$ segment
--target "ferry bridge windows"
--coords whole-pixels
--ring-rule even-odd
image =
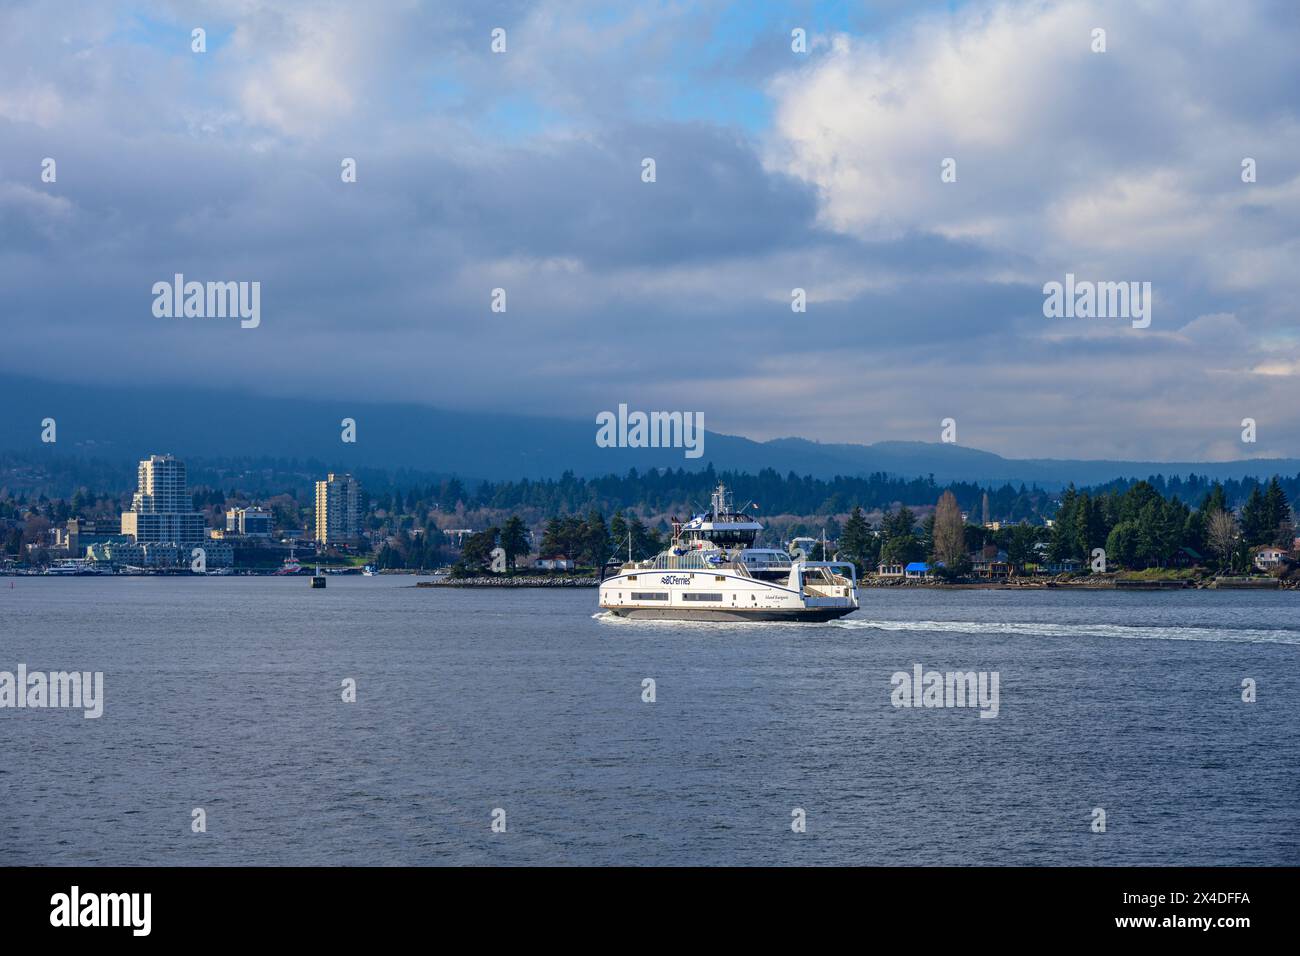
[[[735,531],[731,532],[715,529],[706,533],[708,538],[714,545],[725,546],[738,545],[745,548],[751,547],[755,540],[757,531]]]

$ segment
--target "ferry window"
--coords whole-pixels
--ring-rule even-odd
[[[723,581],[725,580],[725,576],[715,576],[715,581]]]
[[[632,592],[630,597],[634,600],[652,600],[667,601],[670,595],[666,592]]]
[[[682,594],[683,600],[690,601],[720,601],[724,598],[721,593],[688,593]]]
[[[629,575],[628,577],[627,575],[627,580],[632,581],[638,580],[636,575]]]

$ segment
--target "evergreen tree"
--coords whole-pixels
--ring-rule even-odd
[[[463,542],[460,557],[453,567],[453,577],[469,577],[487,572],[490,566],[492,550],[496,548],[500,529],[495,527],[469,535]]]
[[[516,566],[516,560],[519,556],[527,554],[530,548],[530,535],[522,520],[517,515],[512,515],[504,524],[501,531],[500,544],[505,553],[507,565],[513,571]]]
[[[1260,543],[1290,546],[1288,531],[1291,527],[1291,511],[1287,497],[1280,484],[1276,475],[1271,480],[1264,494],[1264,515],[1267,526],[1268,539]]]
[[[1220,482],[1215,481],[1203,499],[1200,506],[1199,511],[1207,517],[1214,512],[1225,512],[1229,510],[1223,486]]]
[[[1241,512],[1241,525],[1243,541],[1249,547],[1267,543],[1273,539],[1276,526],[1273,522],[1272,507],[1261,492],[1257,484],[1252,489],[1249,497]]]
[[[591,508],[588,513],[582,536],[581,561],[589,567],[601,567],[611,556],[613,549],[608,528],[604,518],[597,509]]]
[[[1049,555],[1053,561],[1061,561],[1070,558],[1077,558],[1083,550],[1078,542],[1076,527],[1076,514],[1078,495],[1072,482],[1063,494],[1058,508],[1054,516],[1052,537],[1049,548]]]
[[[914,532],[915,519],[914,512],[902,505],[897,512],[885,512],[882,523],[881,563],[908,563],[921,560],[924,552]]]
[[[630,528],[620,508],[615,513],[609,524],[609,533],[616,556],[625,557],[627,553],[630,532]]]
[[[857,568],[859,575],[864,574],[874,563],[876,541],[860,506],[855,506],[845,523],[839,541],[841,558],[853,562]]]
[[[1036,557],[1035,547],[1040,535],[1040,529],[1027,524],[1018,524],[1005,529],[1002,535],[1002,546],[1006,552],[1008,562],[1014,570],[1021,570]]]
[[[635,559],[645,559],[655,556],[664,549],[662,538],[657,531],[648,528],[638,516],[633,516],[628,523],[628,530],[632,540],[632,552]]]

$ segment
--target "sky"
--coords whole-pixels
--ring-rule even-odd
[[[124,3],[4,0],[0,15],[0,371],[62,382],[222,386],[274,397],[317,394],[589,420],[624,403],[631,409],[702,412],[708,430],[763,439],[793,435],[827,442],[938,441],[949,417],[959,443],[1011,456],[1203,461],[1300,454],[1300,123],[1300,5],[1288,2],[628,2],[302,2]],[[260,282],[261,323],[155,316],[152,287],[179,272],[189,280]],[[1151,283],[1151,320],[1044,316],[1044,285],[1070,274],[1083,281]],[[806,312],[792,310],[792,289],[805,289]],[[1245,418],[1256,420],[1256,442],[1241,441]],[[343,182],[343,159],[356,160],[356,182]],[[505,289],[505,312],[492,311],[493,289]],[[192,50],[194,28],[205,30],[205,51]]]

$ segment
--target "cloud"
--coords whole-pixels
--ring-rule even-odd
[[[1250,269],[1220,267],[1224,247],[1242,259],[1266,259],[1277,240],[1291,237],[1300,205],[1300,134],[1291,87],[1277,85],[1280,78],[1298,78],[1292,51],[1296,13],[1281,4],[1248,4],[1231,8],[1198,3],[1174,25],[1161,4],[1063,2],[972,5],[956,13],[931,14],[887,38],[837,37],[831,53],[772,81],[777,130],[767,159],[772,166],[811,183],[821,199],[820,218],[836,230],[864,237],[890,237],[918,231],[970,238],[1035,259],[1045,267],[1099,272],[1110,278],[1157,278],[1197,260],[1212,288],[1249,286]],[[1267,183],[1243,184],[1239,162],[1249,155],[1270,169]],[[1224,82],[1240,87],[1242,75],[1255,78],[1245,102],[1224,95]],[[957,182],[940,182],[940,163],[948,157],[956,160]],[[1091,31],[1107,29],[1107,52],[1091,52]],[[1261,288],[1276,276],[1259,275]]]
[[[130,376],[149,355],[148,375],[172,383],[233,384],[265,394],[298,395],[326,380],[337,394],[583,418],[618,404],[704,411],[711,429],[763,438],[797,434],[829,441],[936,440],[941,418],[959,417],[963,442],[1012,455],[1184,457],[1220,453],[1245,415],[1270,423],[1262,436],[1288,454],[1300,437],[1294,394],[1300,151],[1296,11],[1288,4],[1178,6],[1058,2],[891,5],[854,14],[814,4],[785,13],[722,4],[614,5],[546,0],[459,5],[394,2],[382,11],[340,2],[282,4],[228,0],[203,7],[210,52],[191,54],[189,4],[24,4],[0,10],[0,283],[7,291],[3,371],[28,371],[35,355],[52,376],[92,382]],[[151,316],[149,287],[179,271],[198,279],[262,281],[264,321],[257,331]],[[1041,286],[1069,271],[1084,279],[1152,281],[1154,325],[1043,318]],[[790,17],[809,25],[809,54],[789,51]],[[58,183],[39,182],[41,157],[58,159]],[[507,28],[509,53],[491,54],[488,34]],[[1107,28],[1108,52],[1090,52],[1091,28]],[[1242,157],[1257,159],[1259,182],[1240,182]],[[508,289],[508,312],[488,310],[494,287]],[[340,182],[342,157],[357,159],[358,182]],[[942,158],[957,159],[957,183],[939,181]],[[807,290],[808,313],[790,311],[792,288]],[[645,156],[657,160],[657,182],[640,181]]]

